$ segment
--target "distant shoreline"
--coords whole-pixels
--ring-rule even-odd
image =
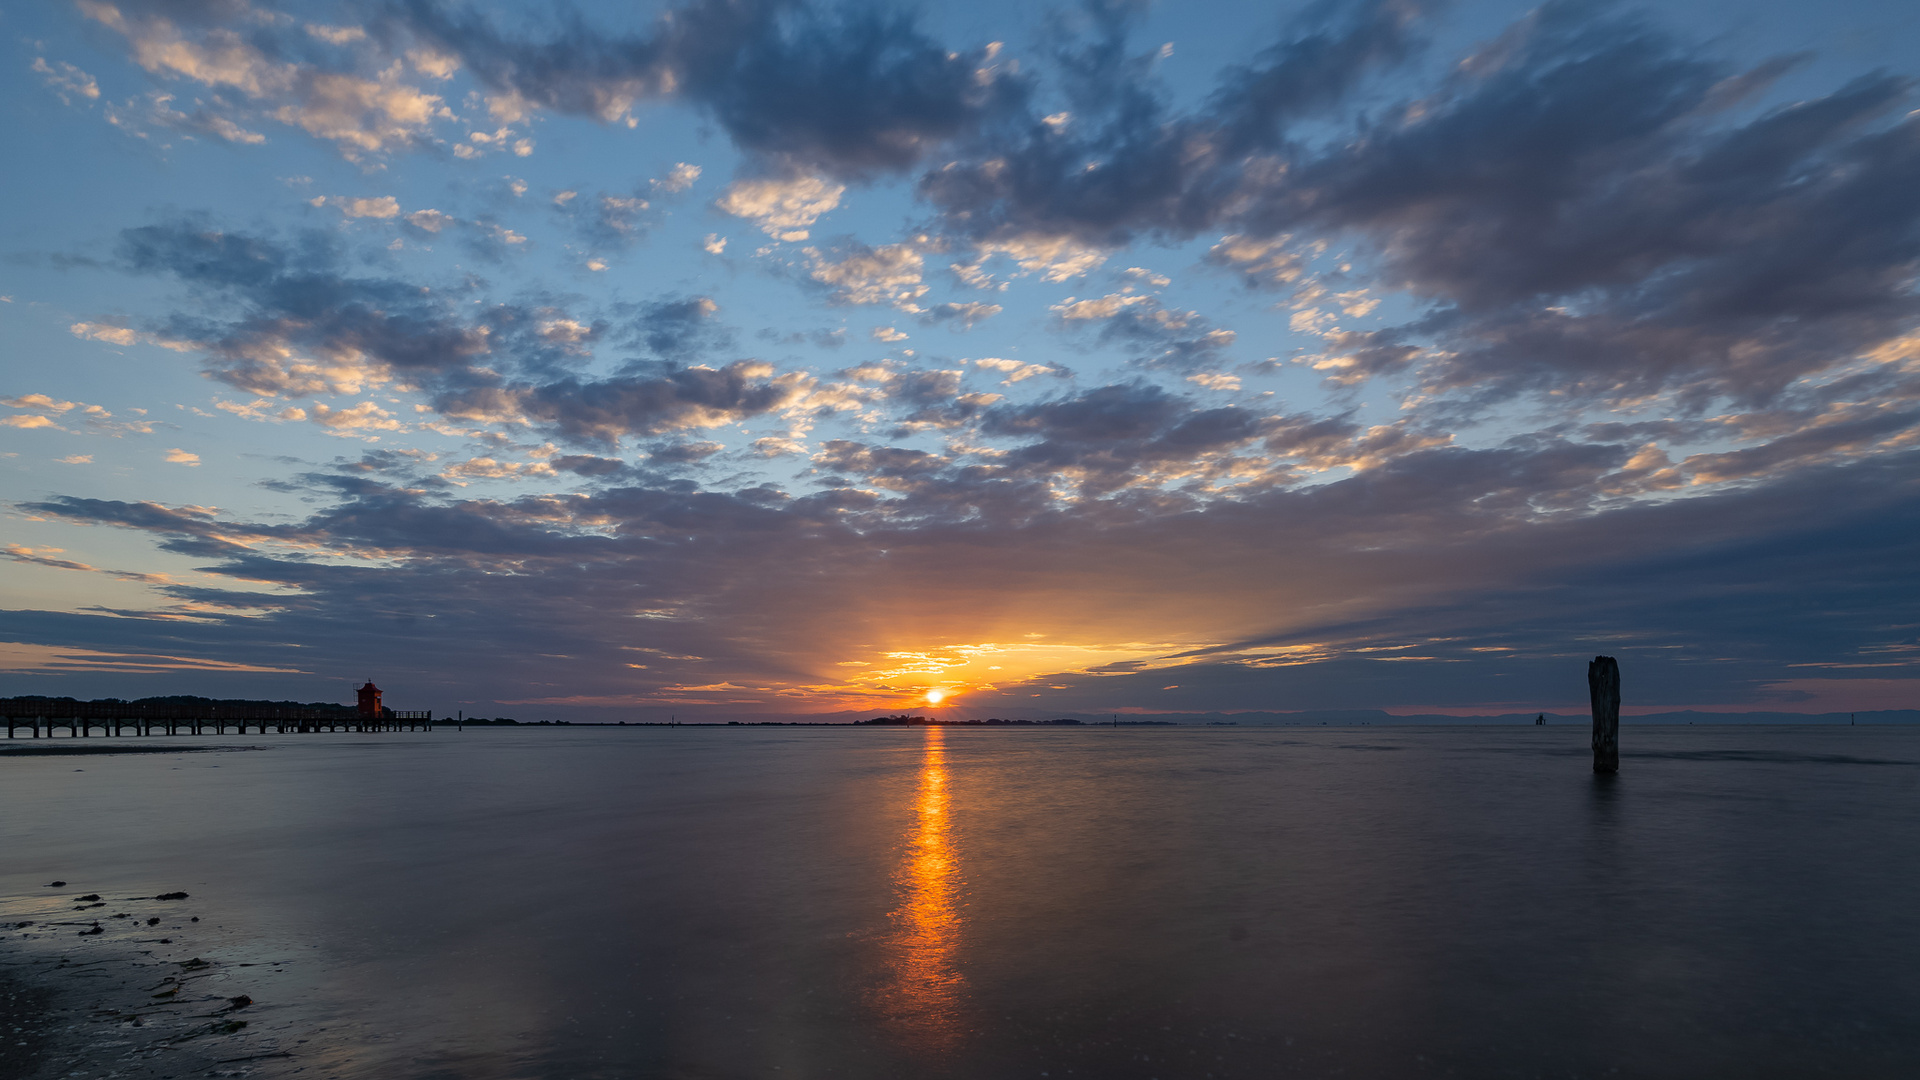
[[[1331,710],[1323,712],[1271,712],[1224,714],[1147,714],[1119,720],[1088,715],[1041,719],[853,718],[864,714],[830,714],[831,718],[643,721],[597,721],[480,719],[432,721],[431,729],[680,728],[771,727],[901,728],[924,727],[1032,730],[1114,728],[1164,728],[1253,730],[1314,727],[1429,728],[1476,727],[1589,727],[1592,718],[1584,714],[1540,713],[1453,716],[1440,714],[1395,715],[1375,710]],[[1622,726],[1890,727],[1920,725],[1920,710],[1878,710],[1843,713],[1698,712],[1689,710],[1621,716]],[[29,735],[23,732],[11,739],[0,738],[0,757],[72,754],[152,753],[269,748],[249,740],[250,745],[197,746],[128,744],[128,736]],[[185,733],[169,736],[157,733],[132,739],[199,739]],[[234,732],[208,732],[204,735],[234,737]],[[277,743],[284,732],[267,737],[267,743]]]

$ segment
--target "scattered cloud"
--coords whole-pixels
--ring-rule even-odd
[[[703,173],[702,167],[682,162],[675,164],[665,177],[651,182],[652,186],[659,191],[670,193],[677,193],[690,189]]]
[[[308,201],[315,207],[331,205],[339,209],[347,218],[393,219],[401,214],[401,206],[394,196],[360,197],[317,196]],[[436,210],[423,213],[437,214]]]
[[[35,57],[30,69],[42,77],[44,83],[55,91],[63,103],[90,102],[99,99],[100,93],[97,83],[93,76],[69,63],[63,61],[50,64],[42,57]]]
[[[807,271],[811,280],[827,287],[831,303],[852,305],[889,304],[909,313],[920,311],[917,301],[930,290],[922,279],[924,263],[920,254],[904,244],[875,247],[851,243],[829,251],[811,247],[803,249],[808,259]]]
[[[1050,366],[998,358],[983,358],[972,361],[977,367],[1007,374],[1003,385],[1010,385],[1039,375],[1056,374],[1058,369]]]
[[[975,325],[1001,313],[1003,309],[1001,305],[972,302],[947,302],[927,307],[919,313],[921,323],[932,325],[944,324],[963,330],[971,329]]]
[[[432,124],[454,115],[441,98],[410,83],[406,64],[392,64],[364,73],[285,59],[283,51],[227,26],[193,23],[103,0],[78,0],[82,15],[124,38],[135,63],[158,79],[195,83],[211,94],[209,109],[243,141],[256,141],[230,114],[244,109],[330,142],[349,160],[428,143]],[[338,46],[371,48],[378,43],[347,28],[322,28],[319,34],[301,33]],[[430,69],[445,64],[423,56]]]
[[[810,236],[808,229],[823,215],[837,207],[847,187],[818,177],[802,175],[784,178],[743,179],[733,183],[714,205],[723,212],[752,221],[777,240],[804,241]]]

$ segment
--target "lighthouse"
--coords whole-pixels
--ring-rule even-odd
[[[369,679],[364,686],[358,688],[358,712],[361,717],[369,719],[378,719],[382,717],[381,690]]]

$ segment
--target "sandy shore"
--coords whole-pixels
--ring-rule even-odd
[[[119,897],[48,887],[45,896],[11,898],[0,904],[0,1032],[7,1036],[0,1052],[0,1080],[39,1080],[117,1077],[141,1080],[213,1076],[280,1077],[306,1071],[298,1056],[313,1034],[277,991],[290,987],[289,958],[235,961],[210,951],[217,927],[196,921],[200,907],[193,898]]]

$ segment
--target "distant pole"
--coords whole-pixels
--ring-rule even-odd
[[[1619,669],[1615,658],[1607,656],[1597,656],[1590,662],[1588,676],[1593,717],[1592,744],[1594,756],[1593,770],[1597,773],[1618,773],[1618,731],[1621,696]]]

